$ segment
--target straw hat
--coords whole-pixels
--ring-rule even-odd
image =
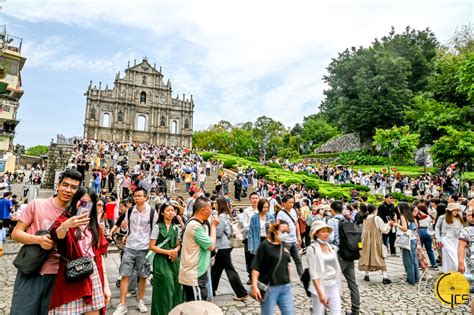
[[[313,240],[315,234],[320,230],[324,228],[328,228],[332,234],[333,229],[331,226],[327,225],[327,223],[321,220],[313,222],[312,226],[311,227],[310,236]]]

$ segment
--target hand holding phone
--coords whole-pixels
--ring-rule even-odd
[[[89,202],[84,201],[80,201],[80,205],[79,208],[77,212],[77,216],[87,214],[89,214],[92,208],[93,204],[90,200]]]

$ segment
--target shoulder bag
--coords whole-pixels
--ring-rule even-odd
[[[13,265],[21,272],[25,275],[31,275],[35,274],[39,272],[44,263],[48,258],[53,249],[48,250],[44,249],[38,244],[24,244],[21,248],[13,261]],[[39,230],[34,234],[38,236],[47,235],[51,233],[53,226],[54,222],[48,230]],[[64,215],[68,210],[65,210],[60,216]]]

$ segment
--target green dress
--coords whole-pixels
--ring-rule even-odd
[[[179,267],[179,258],[173,263],[166,255],[156,254],[153,261],[153,281],[152,302],[151,315],[166,315],[177,305],[183,302],[183,295],[182,286],[178,283]],[[165,223],[158,223],[159,229],[159,234],[156,245],[159,245],[170,236],[170,240],[160,248],[168,250],[176,248],[178,241],[178,229],[173,223],[167,231]]]

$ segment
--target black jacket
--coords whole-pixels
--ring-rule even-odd
[[[400,217],[397,210],[394,205],[390,205],[385,202],[378,206],[378,216],[381,217],[384,222],[384,223],[388,223],[388,221],[386,217],[388,216],[392,219],[393,219],[395,214],[397,214],[397,217],[400,218]]]

